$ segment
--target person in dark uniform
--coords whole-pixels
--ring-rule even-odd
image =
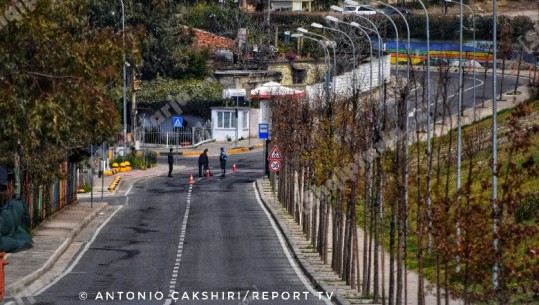
[[[205,149],[203,153],[201,154],[200,155],[198,161],[199,173],[199,177],[202,177],[202,169],[203,167],[205,171],[208,170],[209,170],[209,164],[208,154],[207,156],[208,149]]]
[[[172,177],[171,173],[172,173],[174,161],[173,150],[173,148],[170,148],[170,150],[168,154],[168,160],[169,170],[168,177]]]
[[[226,154],[223,147],[221,147],[221,150],[219,158],[221,170],[222,171],[222,175],[220,176],[224,177],[225,176],[226,168],[227,155]]]

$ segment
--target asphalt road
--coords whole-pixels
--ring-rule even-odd
[[[115,204],[121,207],[104,226],[79,261],[74,262],[69,273],[35,297],[38,304],[175,304],[174,297],[182,304],[325,304],[296,270],[276,231],[255,195],[253,182],[263,174],[262,151],[229,157],[229,168],[234,162],[238,167],[238,174],[230,173],[225,177],[196,178],[196,183],[192,187],[188,184],[190,171],[195,172],[196,158],[181,158],[179,162],[191,168],[172,178],[162,177],[150,178],[136,183],[127,191],[127,195],[117,199]],[[210,166],[219,164],[215,157],[210,157]]]
[[[431,114],[434,114],[435,105],[437,105],[437,110],[436,121],[442,117],[443,95],[448,96],[446,101],[452,115],[458,114],[458,77],[457,68],[451,68],[448,74],[447,86],[440,85],[440,72],[432,70],[430,74],[430,86]],[[481,68],[476,71],[476,77],[474,82],[472,71],[464,73],[463,78],[463,96],[462,100],[463,110],[474,107],[481,107],[483,101],[487,101],[492,99],[493,74],[487,74],[486,80]],[[414,131],[415,121],[415,116],[418,115],[418,124],[423,125],[426,120],[426,104],[422,104],[422,97],[425,86],[424,76],[426,72],[420,71],[413,71],[418,87],[412,91],[408,100],[409,104],[408,110],[410,129]],[[510,71],[506,71],[503,84],[502,92],[506,93],[513,90],[516,82],[516,75],[510,74]],[[497,96],[499,96],[502,76],[498,74],[496,78]],[[389,113],[394,113],[394,108],[392,100],[388,100]],[[527,78],[521,76],[519,80],[519,86],[523,85],[527,82]],[[400,69],[399,75],[404,77],[406,72]],[[475,89],[475,104],[474,101],[474,87]],[[394,74],[394,69],[391,73]]]

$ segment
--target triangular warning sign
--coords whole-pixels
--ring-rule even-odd
[[[280,151],[277,146],[276,144],[271,151],[268,157],[269,160],[280,160],[282,159],[282,155]]]

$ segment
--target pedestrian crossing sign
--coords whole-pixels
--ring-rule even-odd
[[[269,160],[281,160],[282,158],[282,154],[276,144],[271,151],[268,157]]]
[[[179,128],[183,127],[183,118],[181,117],[173,117],[173,128]]]

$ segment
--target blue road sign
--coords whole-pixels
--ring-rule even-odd
[[[181,128],[183,125],[183,118],[181,117],[173,117],[173,128]]]
[[[269,123],[259,123],[259,139],[268,139],[269,135]]]

